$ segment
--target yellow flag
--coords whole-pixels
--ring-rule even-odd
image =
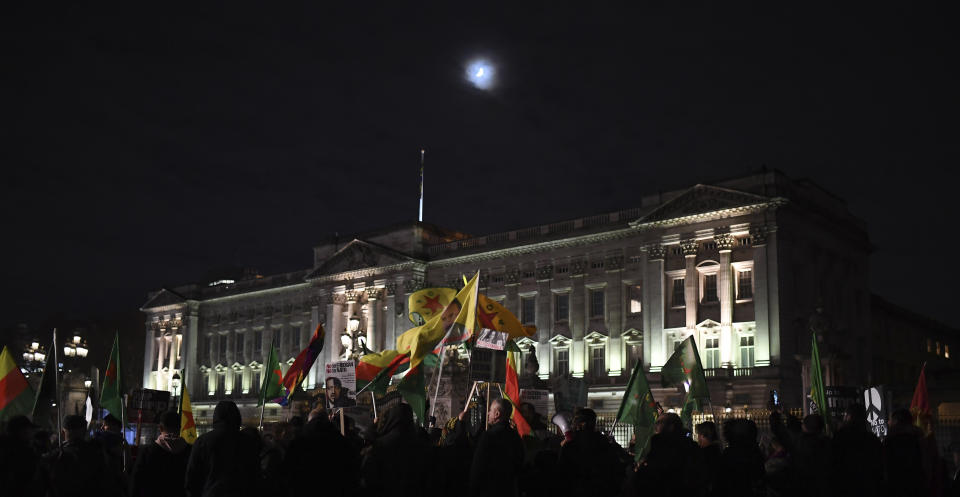
[[[195,442],[198,437],[189,396],[186,386],[184,384],[181,402],[181,428],[180,435],[187,443],[192,444]]]
[[[420,324],[428,321],[444,309],[457,295],[457,291],[451,288],[427,288],[411,294],[408,300],[409,318],[415,324]]]
[[[491,299],[486,296],[481,294],[479,297],[479,303],[477,311],[477,319],[481,327],[503,332],[508,333],[510,341],[522,337],[529,337],[534,335],[537,327],[529,325],[522,325],[515,315],[500,303]]]
[[[469,338],[477,328],[476,315],[479,272],[478,272],[445,308],[442,313],[435,313],[425,324],[406,331],[397,338],[397,351],[401,354],[410,353],[410,369],[413,370],[442,340],[449,344],[459,343]]]

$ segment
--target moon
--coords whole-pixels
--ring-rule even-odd
[[[482,59],[477,59],[468,64],[466,75],[467,80],[477,88],[484,90],[488,90],[492,89],[495,81],[495,67],[489,61]]]

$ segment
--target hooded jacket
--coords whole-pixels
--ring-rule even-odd
[[[259,457],[256,440],[240,432],[241,418],[237,405],[230,401],[220,401],[214,410],[213,430],[200,436],[195,443],[191,451],[186,472],[186,495],[193,497],[245,496],[257,494],[259,467]]]

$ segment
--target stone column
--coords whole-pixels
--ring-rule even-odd
[[[768,290],[769,278],[767,254],[767,231],[765,227],[758,227],[751,230],[753,263],[753,279],[754,291],[753,298],[756,328],[755,335],[755,366],[770,366],[770,355],[771,318],[769,296]]]
[[[663,332],[665,307],[664,294],[664,263],[666,251],[661,245],[654,245],[646,248],[646,259],[642,291],[643,295],[643,358],[644,364],[649,366],[651,372],[659,371],[666,360]]]
[[[153,369],[154,359],[156,356],[154,333],[149,317],[145,324],[145,343],[143,371],[143,383],[144,388],[152,388],[151,378]]]
[[[367,302],[366,323],[367,321],[366,338],[367,348],[375,351],[379,351],[383,349],[382,344],[379,339],[380,334],[376,331],[379,323],[377,316],[379,313],[379,297],[382,290],[379,288],[367,288],[366,292],[367,296]]]
[[[584,276],[586,269],[586,260],[581,260],[573,263],[571,270],[571,281],[570,314],[568,322],[572,340],[582,340],[587,322],[588,303],[586,298],[584,280]],[[573,368],[573,352],[571,348],[570,365],[572,372]]]
[[[734,242],[734,238],[728,233],[715,235],[720,258],[718,274],[718,295],[720,302],[721,329],[719,346],[721,367],[731,367],[734,347],[732,333],[733,305],[734,305],[733,286],[731,275],[731,253]]]
[[[181,362],[184,372],[190,373],[186,375],[186,381],[183,383],[190,393],[196,391],[196,386],[200,383],[197,379],[200,375],[200,371],[197,364],[199,357],[198,353],[200,345],[200,303],[195,301],[187,302],[186,323],[183,332],[183,349],[179,354],[185,359]],[[182,371],[179,376],[183,378],[184,374]]]
[[[322,357],[318,357],[310,371],[308,384],[310,388],[314,388],[321,383],[324,369],[324,361]],[[322,296],[316,295],[311,298],[310,312],[311,320],[310,330],[316,330],[317,326],[321,323],[321,304]],[[323,330],[327,333],[327,341],[332,337],[327,329]]]
[[[395,349],[396,333],[396,327],[398,319],[397,315],[398,309],[397,302],[399,298],[396,293],[397,287],[397,282],[393,281],[388,281],[385,288],[385,305],[386,309],[385,313],[384,340],[383,349]]]
[[[698,251],[698,245],[696,240],[689,239],[681,242],[681,246],[685,259],[685,277],[684,281],[685,291],[685,309],[686,319],[685,323],[688,333],[693,331],[697,323],[698,290],[699,282],[698,273],[696,269],[696,258]]]

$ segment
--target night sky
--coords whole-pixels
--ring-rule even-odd
[[[253,267],[266,274],[310,267],[312,245],[338,231],[342,236],[416,219],[419,148],[427,148],[425,220],[477,235],[639,205],[639,195],[720,180],[766,167],[813,180],[847,200],[850,210],[867,222],[876,251],[871,258],[872,288],[893,302],[947,322],[953,305],[958,271],[950,244],[956,221],[954,172],[958,113],[954,15],[909,3],[896,10],[748,10],[676,8],[664,2],[630,11],[557,2],[470,3],[471,9],[437,10],[398,5],[348,10],[346,6],[279,9],[271,6],[174,9],[163,3],[130,7],[77,5],[7,12],[0,18],[3,64],[3,249],[2,325],[35,320],[54,314],[91,315],[136,310],[150,290],[204,279],[211,269],[231,265]],[[466,63],[482,55],[497,64],[497,86],[491,92],[474,88],[464,78]]]

